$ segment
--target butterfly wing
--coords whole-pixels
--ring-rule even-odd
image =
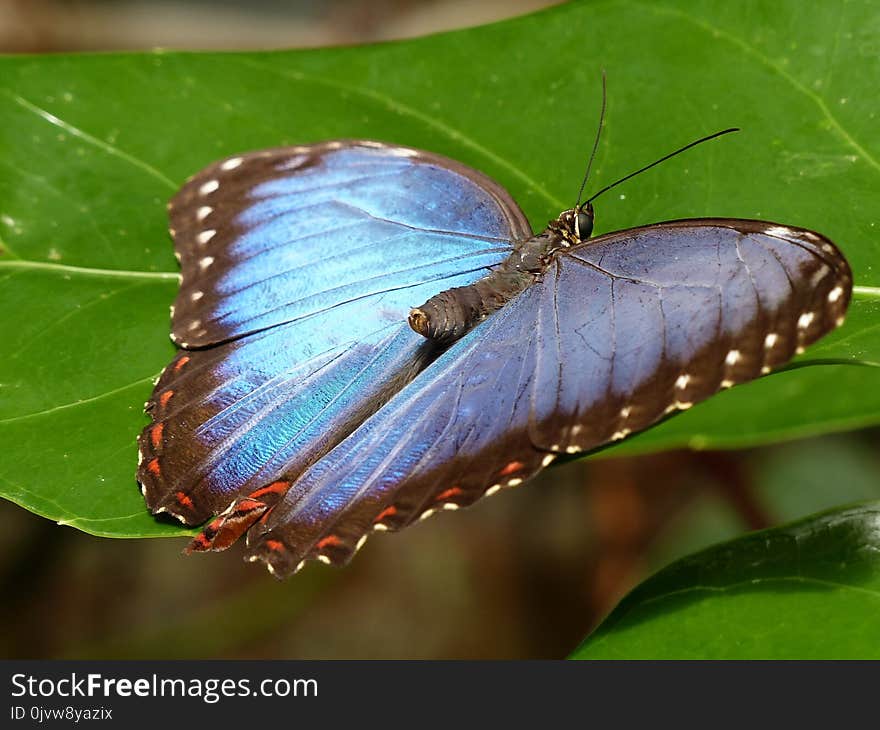
[[[345,562],[373,530],[398,529],[439,509],[454,509],[532,476],[559,455],[593,448],[653,424],[672,410],[685,408],[724,387],[750,379],[782,363],[841,322],[849,300],[852,278],[845,260],[829,240],[806,230],[759,222],[717,219],[672,222],[606,235],[557,256],[542,278],[443,354],[344,441],[301,475],[267,518],[247,533],[251,558],[264,560],[277,575],[294,572],[304,559]]]
[[[447,288],[472,283],[509,254],[511,242],[532,235],[521,211],[500,186],[474,170],[433,154],[371,142],[329,142],[311,146],[263,151],[214,163],[189,181],[170,203],[171,226],[182,269],[181,288],[173,310],[172,337],[183,349],[162,374],[146,407],[153,420],[141,435],[138,479],[152,512],[166,511],[193,525],[226,508],[239,496],[270,487],[268,498],[284,492],[281,470],[290,478],[331,448],[431,360],[433,348],[405,325],[408,309]]]
[[[671,222],[609,234],[559,257],[558,284],[546,292],[540,307],[538,327],[555,349],[555,356],[537,361],[539,386],[533,394],[530,432],[535,446],[575,454],[642,429],[674,410],[683,410],[724,388],[758,377],[781,365],[842,322],[851,295],[852,277],[846,260],[829,240],[809,230],[758,221],[731,219],[702,219]],[[591,307],[583,308],[585,293]]]

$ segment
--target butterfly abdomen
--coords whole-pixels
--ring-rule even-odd
[[[449,289],[430,298],[425,304],[411,310],[409,317],[409,323],[413,330],[429,339],[445,345],[458,340],[486,317],[499,309],[528,286],[535,279],[532,275],[502,267],[471,285]]]
[[[450,344],[463,336],[482,320],[498,310],[536,281],[547,267],[551,252],[559,249],[560,237],[547,229],[542,234],[518,243],[512,254],[486,276],[470,285],[448,289],[432,297],[424,304],[411,310],[408,320],[412,329],[423,336],[442,344]]]

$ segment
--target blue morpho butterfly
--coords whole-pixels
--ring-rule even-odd
[[[181,349],[160,377],[146,408],[153,421],[141,434],[138,479],[152,513],[168,512],[189,526],[211,520],[188,550],[223,550],[247,532],[247,558],[264,561],[278,577],[294,573],[306,560],[345,563],[374,530],[396,530],[440,510],[453,510],[529,479],[561,455],[586,451],[634,433],[723,389],[770,371],[843,322],[853,282],[847,261],[830,240],[810,230],[754,220],[707,218],[664,222],[589,238],[593,224],[592,199],[563,212],[536,237],[513,198],[494,181],[465,165],[429,152],[371,141],[331,141],[304,146],[264,150],[215,162],[190,179],[169,203],[172,230],[183,279],[173,310],[172,339]]]

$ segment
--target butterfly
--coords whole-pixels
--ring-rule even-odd
[[[183,279],[172,312],[172,338],[180,350],[158,379],[146,409],[152,421],[139,436],[138,480],[151,513],[169,513],[187,525],[206,524],[187,551],[223,550],[246,535],[246,559],[263,561],[276,577],[291,575],[308,560],[345,564],[374,531],[395,531],[441,510],[454,510],[528,480],[562,455],[585,452],[639,431],[726,388],[766,374],[842,323],[851,295],[852,273],[840,250],[823,235],[802,228],[755,220],[712,218],[668,221],[592,237],[594,197],[563,212],[536,236],[514,199],[495,181],[463,164],[430,152],[374,141],[342,140],[253,152],[215,162],[190,179],[169,203],[170,224]]]

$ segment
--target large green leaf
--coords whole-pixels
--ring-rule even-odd
[[[175,293],[177,269],[166,230],[164,202],[187,176],[220,156],[255,148],[341,137],[377,138],[434,150],[480,168],[503,183],[518,199],[537,228],[573,200],[598,112],[599,68],[607,68],[610,90],[608,120],[594,177],[597,186],[701,134],[738,123],[746,132],[708,145],[646,174],[600,200],[598,232],[670,218],[701,215],[760,217],[818,229],[839,243],[851,260],[859,287],[847,325],[800,359],[802,366],[729,391],[608,452],[612,454],[680,446],[737,446],[880,422],[879,274],[872,268],[880,253],[872,211],[880,175],[874,82],[880,73],[880,21],[873,3],[824,3],[805,12],[799,2],[729,3],[718,1],[683,3],[581,2],[502,24],[401,43],[314,51],[235,54],[164,54],[0,58],[0,269],[6,314],[0,323],[1,494],[34,511],[93,533],[116,536],[179,534],[182,529],[149,518],[134,483],[135,436],[145,422],[140,410],[155,376],[173,353],[167,338],[167,307]]]
[[[576,651],[573,658],[880,658],[880,502],[835,510],[779,528],[758,532],[687,557],[657,573],[629,594],[594,633]]]

